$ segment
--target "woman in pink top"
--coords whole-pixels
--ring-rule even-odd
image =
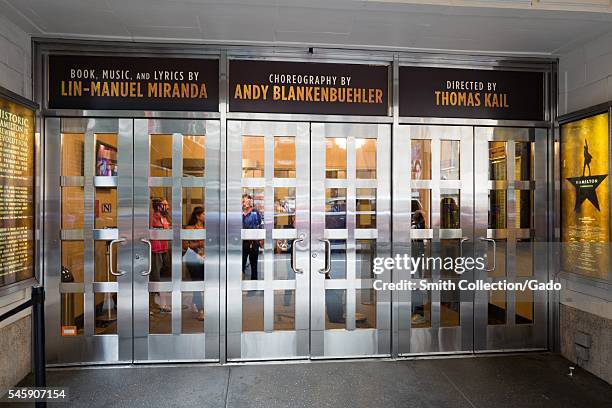
[[[172,273],[168,241],[158,240],[151,240],[151,247],[152,255],[151,264],[152,268],[150,278],[151,281],[166,281],[171,280]],[[152,212],[150,220],[150,228],[155,229],[171,229],[171,224],[168,215],[169,205],[167,200],[162,198],[152,198]],[[171,312],[171,293],[159,293],[160,302],[159,306],[160,312]]]

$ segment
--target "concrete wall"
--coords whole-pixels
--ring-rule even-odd
[[[564,356],[612,384],[612,282],[595,284],[586,279],[580,281],[561,279],[564,288],[560,297],[561,306],[560,319],[561,351]],[[559,114],[562,115],[612,100],[612,32],[561,53],[559,64]]]
[[[22,30],[4,17],[0,15],[0,86],[31,99],[32,90],[31,59],[31,41],[29,36]],[[7,388],[13,386],[28,374],[31,370],[31,334],[30,311],[26,310],[5,321],[0,323],[0,395],[4,394]],[[0,314],[4,313],[29,298],[29,289],[8,295],[0,297]]]

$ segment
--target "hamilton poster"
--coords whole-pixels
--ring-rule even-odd
[[[606,280],[609,268],[609,179],[608,144],[609,120],[608,113],[605,113],[565,124],[561,128],[561,177],[562,199],[562,266],[563,270]]]

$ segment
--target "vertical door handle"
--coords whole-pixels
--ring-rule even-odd
[[[470,238],[466,237],[462,237],[460,241],[460,257],[463,257],[463,243],[470,240]]]
[[[113,246],[118,243],[122,243],[126,241],[125,237],[120,239],[112,240],[109,245],[109,270],[112,275],[117,276],[121,276],[125,274],[127,272],[118,270],[120,271],[115,272],[113,266]]]
[[[483,241],[492,242],[493,244],[493,267],[489,269],[485,269],[485,271],[490,272],[495,270],[496,268],[496,242],[494,239],[490,238],[480,237],[480,241],[485,242]]]
[[[294,272],[302,274],[303,273],[303,269],[301,269],[297,268],[296,263],[296,247],[298,242],[303,242],[305,238],[298,238],[293,241],[292,248],[292,255],[291,266]]]
[[[330,272],[331,268],[331,244],[329,240],[327,239],[319,239],[320,242],[324,242],[325,246],[325,264],[324,268],[319,270],[319,273],[323,274],[327,274]]]
[[[141,272],[141,276],[146,276],[150,275],[152,266],[152,247],[151,243],[148,239],[144,238],[141,238],[140,241],[148,246],[149,251],[148,258],[148,266],[146,271]]]

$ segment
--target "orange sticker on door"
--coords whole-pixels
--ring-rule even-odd
[[[77,334],[77,327],[75,326],[62,326],[61,329],[61,335],[64,336],[76,336]]]

